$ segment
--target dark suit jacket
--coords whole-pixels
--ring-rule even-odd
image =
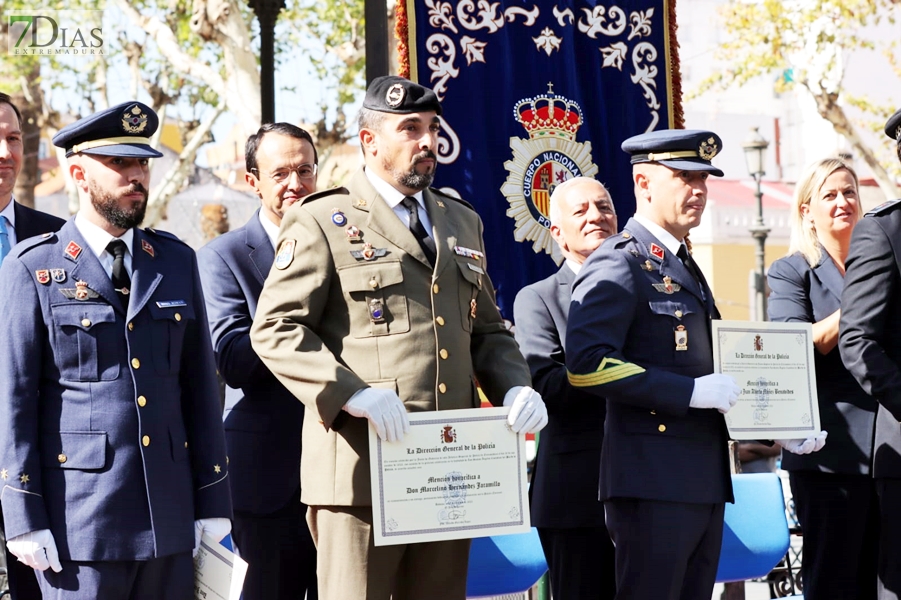
[[[877,415],[874,448],[873,477],[901,478],[901,334],[901,207],[901,201],[896,200],[872,211],[856,225],[846,263],[845,285],[842,293],[839,350],[845,366],[868,394],[872,395],[880,405]]]
[[[515,336],[530,367],[534,389],[542,395],[549,413],[548,425],[541,431],[535,470],[531,488],[531,520],[533,526],[551,528],[599,527],[604,525],[604,507],[598,500],[598,480],[606,401],[569,384],[566,373],[564,349],[572,286],[576,274],[565,263],[555,275],[523,288],[517,295],[514,304]]]
[[[728,434],[723,416],[717,410],[689,408],[695,378],[714,372],[709,320],[719,317],[710,289],[704,281],[699,285],[677,257],[633,218],[620,233],[609,238],[586,260],[574,284],[567,334],[566,363],[571,384],[608,400],[601,464],[600,499],[632,498],[691,503],[716,503],[733,500],[728,460]],[[687,336],[687,350],[676,350],[675,336],[680,325]]]
[[[860,386],[842,362],[838,347],[826,354],[814,352],[821,426],[829,435],[827,444],[821,451],[802,456],[783,452],[782,467],[787,470],[816,470],[834,473],[855,474],[869,474],[872,459],[875,418],[878,405]],[[815,323],[827,317],[839,308],[844,280],[842,275],[824,249],[819,264],[812,269],[802,254],[794,254],[775,261],[768,270],[768,281],[771,292],[768,302],[768,316],[771,321]]]
[[[304,414],[304,405],[288,391],[265,366],[251,347],[250,330],[264,282],[274,260],[274,249],[260,221],[258,210],[244,226],[214,239],[198,251],[199,260],[215,354],[219,372],[228,385],[223,416],[230,463],[230,479],[235,510],[267,515],[285,506],[300,486],[301,433]]]
[[[55,216],[32,209],[15,202],[14,207],[17,242],[21,242],[27,238],[43,234],[49,232],[57,232],[63,225],[66,221]]]

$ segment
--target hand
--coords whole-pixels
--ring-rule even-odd
[[[548,419],[547,409],[540,395],[529,386],[515,386],[506,391],[503,406],[511,406],[507,421],[514,433],[534,433],[539,431],[547,425]]]
[[[7,546],[11,554],[17,557],[19,561],[31,568],[43,571],[49,568],[58,573],[62,570],[54,537],[49,529],[42,529],[23,534],[8,540]]]
[[[209,518],[207,519],[194,520],[194,536],[195,542],[193,552],[193,556],[197,556],[201,541],[204,532],[218,542],[231,532],[231,520],[224,518]]]
[[[701,409],[710,409],[714,408],[725,414],[737,403],[738,397],[741,392],[733,377],[722,374],[715,373],[696,378],[690,402],[690,407]]]
[[[798,455],[802,455],[820,451],[824,446],[827,435],[827,431],[821,431],[819,434],[803,439],[773,440],[787,451]]]
[[[402,441],[404,434],[409,432],[409,422],[406,408],[394,391],[370,387],[358,391],[348,400],[343,409],[354,416],[368,419],[375,429],[380,439],[387,442]]]

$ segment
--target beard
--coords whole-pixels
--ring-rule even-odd
[[[148,197],[148,192],[141,183],[135,183],[119,196],[105,191],[95,184],[93,180],[89,180],[88,186],[92,204],[97,213],[111,225],[120,229],[131,229],[141,224],[145,215]],[[137,192],[143,193],[143,200],[139,203],[132,203],[127,207],[120,206],[120,197]]]
[[[419,191],[425,189],[431,185],[434,180],[435,174],[435,169],[425,173],[420,173],[416,171],[416,166],[418,162],[424,159],[428,159],[437,160],[435,154],[428,150],[414,156],[409,171],[402,171],[389,164],[384,163],[384,167],[391,173],[397,183],[405,187]]]

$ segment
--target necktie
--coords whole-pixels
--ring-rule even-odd
[[[0,264],[1,264],[10,250],[11,246],[8,233],[6,217],[0,216]]]
[[[682,244],[677,254],[690,274],[697,283],[701,292],[702,299],[706,300],[706,294],[699,269],[688,252],[686,246]]]
[[[123,306],[127,309],[131,283],[130,278],[124,264],[124,257],[127,251],[127,246],[122,240],[114,239],[107,245],[106,249],[114,258],[112,268],[112,282],[116,291],[119,296]]]
[[[413,198],[408,196],[403,199],[402,203],[406,209],[410,212],[410,229],[430,263],[434,266],[436,257],[436,246],[434,241],[427,233],[419,218],[418,210],[419,206],[418,202]]]

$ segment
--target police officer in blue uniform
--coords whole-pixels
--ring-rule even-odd
[[[901,363],[901,253],[897,243],[901,236],[901,200],[892,200],[873,209],[855,226],[848,255],[845,262],[845,276],[841,302],[839,349],[843,363],[864,390],[878,402],[872,471],[879,500],[880,532],[877,592],[879,600],[897,600],[901,595],[901,514],[898,508],[901,497]],[[895,143],[897,155],[901,161],[901,109],[888,118],[884,132]]]
[[[637,212],[618,235],[611,236],[586,260],[574,283],[565,350],[569,382],[575,387],[608,400],[601,458],[599,498],[604,501],[608,529],[615,544],[617,600],[695,600],[711,596],[721,548],[725,502],[733,501],[728,455],[728,433],[723,416],[736,402],[740,390],[731,376],[714,373],[710,321],[719,316],[710,287],[688,251],[685,236],[699,224],[705,207],[707,176],[724,174],[709,162],[723,148],[720,138],[710,131],[661,130],[628,138],[621,146],[631,157]],[[821,439],[785,440],[784,448],[807,453],[823,445]]]
[[[36,570],[44,598],[121,600],[143,598],[193,598],[193,554],[203,533],[219,541],[230,530],[231,504],[227,481],[228,465],[221,422],[214,362],[194,251],[170,234],[138,228],[147,206],[148,159],[161,155],[150,147],[150,138],[158,127],[158,115],[140,102],[127,102],[68,125],[54,137],[54,144],[66,149],[69,171],[78,189],[81,209],[57,232],[20,243],[4,260],[0,273],[0,328],[8,342],[0,356],[0,376],[6,383],[0,391],[0,491],[10,552]]]

